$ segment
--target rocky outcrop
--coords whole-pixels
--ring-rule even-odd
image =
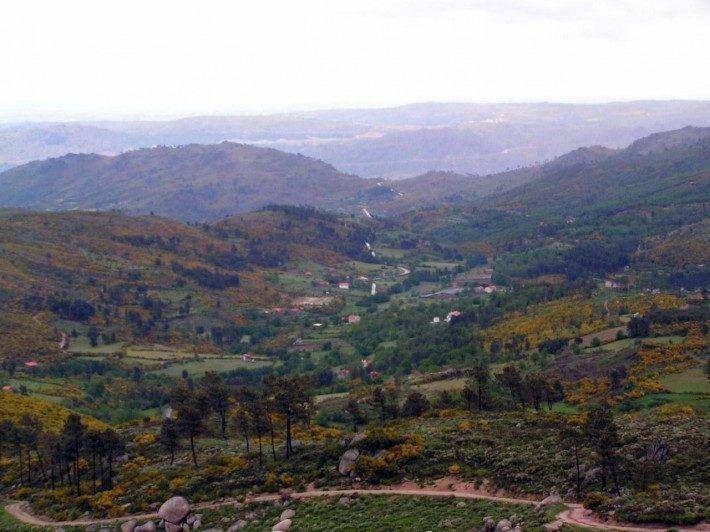
[[[498,522],[498,523],[495,528],[495,532],[509,532],[513,529],[511,522],[507,519],[503,519]]]
[[[496,524],[493,518],[489,516],[485,516],[483,522],[483,527],[481,528],[481,532],[492,532],[495,530]]]
[[[170,499],[163,504],[157,512],[164,522],[166,532],[181,532],[183,529],[183,524],[187,524],[187,519],[190,513],[190,506],[187,500],[183,497],[177,496]]]
[[[560,532],[562,529],[564,524],[562,521],[558,520],[553,522],[544,524],[543,527],[546,532]]]
[[[137,521],[133,519],[126,522],[121,525],[121,532],[135,532],[135,530],[138,525]]]
[[[547,497],[546,497],[536,505],[538,508],[560,503],[564,502],[563,501],[557,489],[553,489]]]
[[[290,519],[284,519],[272,527],[272,532],[281,532],[289,530],[292,524],[292,520]]]
[[[349,475],[354,468],[360,453],[357,449],[350,449],[345,451],[341,457],[338,467],[338,470],[341,475]]]

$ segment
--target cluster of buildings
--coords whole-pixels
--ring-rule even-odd
[[[461,315],[461,311],[457,310],[453,310],[447,314],[443,321],[447,323],[450,323],[452,319]],[[438,316],[436,316],[432,319],[431,323],[441,323],[442,319]]]

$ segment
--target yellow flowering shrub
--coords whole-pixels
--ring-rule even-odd
[[[660,407],[659,412],[661,416],[666,419],[673,418],[683,418],[687,419],[695,417],[697,413],[693,407],[689,405],[671,404],[667,404]]]
[[[176,477],[170,481],[168,486],[170,490],[178,492],[183,490],[187,484],[187,479],[184,477]]]
[[[486,345],[489,349],[492,342],[497,341],[505,346],[506,342],[515,337],[524,337],[529,344],[529,348],[535,348],[542,342],[548,340],[581,336],[600,330],[608,324],[604,309],[594,301],[577,296],[573,296],[549,302],[532,305],[524,312],[516,311],[502,316],[495,324],[484,331]]]
[[[60,431],[69,415],[73,412],[66,408],[38,398],[9,392],[0,392],[0,421],[7,419],[19,425],[24,415],[29,414],[38,420],[44,430],[55,433]],[[82,415],[82,421],[90,428],[101,430],[109,429],[108,425],[91,417]]]
[[[140,446],[147,446],[155,443],[157,439],[155,435],[147,433],[142,434],[137,434],[133,439],[134,443]]]
[[[105,512],[111,510],[114,506],[116,500],[125,493],[124,487],[118,486],[110,490],[103,491],[98,493],[91,499],[90,503],[93,510],[99,512]]]
[[[139,473],[146,467],[148,466],[150,462],[146,457],[142,456],[137,456],[136,458],[125,463],[122,468],[124,475],[129,479],[136,476]]]

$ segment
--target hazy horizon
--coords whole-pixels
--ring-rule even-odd
[[[6,78],[0,88],[0,119],[4,122],[48,120],[159,119],[201,115],[265,114],[326,109],[390,107],[420,102],[540,102],[591,103],[646,100],[707,100],[710,96],[710,71],[706,67],[705,51],[710,48],[710,4],[701,0],[643,2],[639,0],[610,1],[446,0],[434,4],[420,0],[365,0],[357,3],[308,0],[294,4],[274,0],[246,5],[212,1],[207,9],[183,2],[124,3],[77,1],[67,5],[37,0],[10,6],[0,22],[0,66]]]
[[[420,105],[558,105],[586,106],[637,103],[653,103],[692,102],[705,103],[710,102],[710,98],[696,99],[671,98],[667,99],[638,99],[587,101],[544,100],[478,101],[448,101],[436,100],[386,103],[379,105],[352,105],[312,106],[297,106],[280,109],[256,109],[192,110],[170,112],[153,110],[139,111],[83,110],[79,112],[72,112],[66,109],[15,111],[0,110],[0,123],[7,124],[58,122],[68,123],[117,121],[118,122],[145,121],[169,121],[189,118],[210,117],[238,117],[284,115],[304,113],[314,113],[341,110],[356,110],[360,111],[401,108]]]

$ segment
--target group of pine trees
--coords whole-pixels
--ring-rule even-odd
[[[115,459],[124,451],[124,445],[118,433],[111,429],[100,430],[88,427],[77,414],[69,414],[59,433],[43,430],[40,422],[32,415],[26,413],[18,424],[6,419],[0,423],[0,453],[15,459],[16,472],[19,483],[23,486],[30,487],[36,486],[54,489],[58,486],[69,485],[74,486],[77,496],[82,495],[82,482],[87,482],[90,476],[92,493],[113,488],[114,473],[113,466]]]
[[[169,454],[171,465],[183,440],[188,440],[194,466],[199,465],[194,441],[208,430],[205,422],[212,415],[217,422],[220,435],[225,439],[235,433],[244,439],[247,452],[251,450],[251,440],[257,439],[259,466],[264,464],[264,440],[268,439],[273,460],[277,460],[276,433],[282,430],[285,456],[287,460],[293,455],[293,426],[300,421],[308,423],[313,412],[313,389],[311,378],[307,376],[283,377],[267,376],[259,386],[249,387],[238,387],[229,385],[217,373],[207,373],[198,386],[191,385],[188,381],[181,383],[171,391],[171,404],[175,415],[166,417],[162,422],[159,439]]]
[[[419,417],[432,408],[449,408],[464,407],[468,410],[489,410],[502,407],[509,408],[532,407],[539,412],[545,402],[550,410],[553,404],[563,398],[563,386],[558,378],[538,372],[533,372],[523,375],[513,365],[505,366],[500,374],[493,376],[485,364],[479,363],[465,371],[466,382],[458,397],[447,390],[441,390],[432,401],[419,391],[411,391],[402,398],[401,389],[395,384],[371,386],[366,393],[359,392],[351,394],[345,407],[344,412],[354,429],[369,422],[371,417],[383,424],[388,420],[393,420],[403,417]],[[501,396],[494,402],[493,393],[496,386]]]

